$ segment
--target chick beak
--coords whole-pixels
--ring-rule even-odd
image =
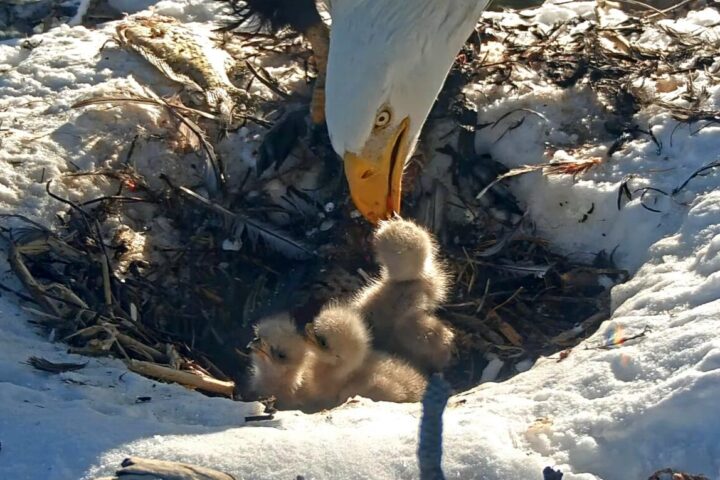
[[[265,348],[265,343],[261,338],[256,337],[245,347],[252,353],[257,353],[262,355],[270,359],[269,355]]]
[[[405,117],[397,126],[389,127],[373,132],[361,154],[347,152],[343,155],[346,176],[350,189],[351,196],[356,207],[367,220],[374,224],[382,220],[390,218],[394,213],[399,213],[401,204],[402,175],[409,148],[408,137],[409,118]]]
[[[305,333],[304,338],[305,342],[313,346],[317,347],[318,345],[317,340],[312,327],[312,323],[308,323],[305,327],[304,331]]]

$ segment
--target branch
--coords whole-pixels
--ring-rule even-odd
[[[165,381],[180,384],[190,388],[196,388],[207,392],[216,393],[231,398],[233,397],[235,387],[235,383],[231,381],[224,381],[208,376],[179,370],[149,362],[129,359],[125,362],[129,370],[141,375],[155,378]]]

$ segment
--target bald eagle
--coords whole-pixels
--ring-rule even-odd
[[[323,40],[324,28],[314,0],[229,0],[244,11],[246,17],[259,19],[270,28],[291,27],[304,34],[310,40],[318,60],[319,77],[325,72],[324,84],[320,78],[313,99],[314,121],[326,120],[332,146],[342,158],[353,202],[365,218],[374,223],[400,211],[402,177],[405,164],[413,152],[422,128],[458,52],[473,30],[481,14],[491,0],[323,0],[331,18],[328,49]],[[325,67],[323,48],[327,51],[326,72]]]

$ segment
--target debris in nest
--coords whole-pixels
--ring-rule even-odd
[[[155,378],[168,382],[178,383],[187,387],[194,388],[207,392],[219,394],[228,397],[232,398],[235,390],[235,383],[231,381],[225,381],[214,378],[200,369],[196,367],[191,371],[184,371],[149,362],[137,360],[129,359],[126,362],[129,369],[144,376]]]
[[[260,238],[272,249],[277,251],[292,259],[305,259],[311,257],[315,254],[299,241],[292,238],[286,233],[281,231],[272,225],[252,218],[241,213],[233,213],[223,207],[208,200],[185,187],[179,187],[178,192],[198,205],[214,213],[221,215],[228,228],[231,238],[238,240],[245,236],[254,247]]]
[[[245,422],[251,422],[274,420],[274,415],[270,414],[265,414],[267,415],[246,416],[245,418]]]
[[[557,362],[555,363],[559,363],[564,360],[568,358],[572,352],[572,349],[568,349],[561,351],[557,359]]]
[[[64,336],[64,340],[72,345],[71,351],[88,355],[103,355],[114,354],[125,359],[129,369],[148,376],[231,397],[234,393],[234,382],[217,379],[199,365],[188,359],[181,359],[172,343],[163,343],[122,309],[114,300],[112,283],[119,281],[105,266],[109,260],[99,251],[78,255],[77,249],[67,244],[65,240],[31,223],[29,227],[7,231],[5,238],[9,245],[11,268],[42,310],[26,307],[26,311],[33,314],[39,324],[51,327]],[[81,369],[86,364],[57,364],[33,357],[27,361],[36,368],[56,373]],[[65,262],[76,260],[71,269],[88,268],[86,272],[75,278],[65,277],[55,270],[59,262]],[[39,282],[25,264],[29,261],[57,280],[70,281],[67,286],[47,278]],[[89,293],[94,285],[95,293],[88,298],[93,304],[92,308],[75,291]],[[92,233],[96,232],[86,217],[85,224]],[[156,362],[168,364],[175,363],[173,367],[161,365]],[[211,363],[207,362],[210,369],[217,370]],[[101,237],[95,247],[103,241]],[[35,228],[34,234],[28,233]]]
[[[583,159],[568,161],[556,161],[532,165],[526,165],[512,169],[497,177],[484,188],[475,196],[475,200],[480,200],[490,189],[503,180],[520,175],[537,171],[541,171],[546,175],[570,175],[575,176],[601,163],[603,159],[597,158]]]
[[[577,338],[588,335],[595,331],[602,322],[607,319],[609,315],[609,311],[604,310],[590,316],[579,324],[570,329],[560,333],[551,339],[551,342],[559,346],[563,346],[576,344]],[[568,349],[561,352],[561,359],[562,359],[569,355],[570,349]],[[564,357],[563,356],[563,352],[567,352]]]
[[[710,171],[716,168],[720,167],[720,160],[717,160],[706,165],[696,171],[687,178],[682,184],[672,190],[672,195],[676,195],[685,188],[690,181],[699,176],[705,175]]]
[[[117,28],[118,39],[121,45],[136,52],[157,68],[168,78],[204,95],[208,106],[219,114],[222,121],[228,125],[232,122],[233,111],[240,102],[249,100],[247,93],[234,86],[228,78],[225,62],[231,60],[225,51],[213,47],[206,38],[196,35],[189,29],[173,18],[157,15],[145,17],[132,17],[120,23]]]
[[[611,325],[604,334],[605,340],[602,344],[594,347],[585,347],[589,349],[601,349],[605,350],[619,347],[630,341],[645,337],[647,333],[651,332],[650,326],[646,326],[642,331],[633,335],[625,336],[624,329],[621,325]]]
[[[87,362],[83,363],[61,363],[54,362],[38,357],[33,356],[27,359],[28,364],[39,370],[55,374],[60,373],[79,370],[87,366]]]
[[[216,470],[204,467],[177,462],[148,459],[136,457],[131,457],[123,460],[120,469],[116,471],[114,476],[98,478],[95,480],[118,480],[124,478],[159,478],[171,480],[234,480],[233,476]]]
[[[117,261],[116,270],[113,272],[116,277],[121,279],[126,275],[133,264],[136,265],[144,261],[144,249],[147,241],[144,234],[133,231],[129,226],[119,226],[112,239],[111,245],[115,248],[115,258]]]
[[[469,82],[489,84],[513,84],[514,78],[523,79],[528,71],[537,72],[541,78],[561,87],[587,86],[596,92],[606,114],[607,139],[597,136],[594,143],[600,140],[609,145],[608,156],[621,149],[624,143],[642,133],[648,135],[662,149],[650,130],[643,130],[633,123],[633,115],[642,108],[653,107],[668,112],[679,122],[700,124],[701,129],[718,122],[718,112],[710,107],[706,86],[697,76],[695,72],[707,72],[711,82],[717,80],[718,68],[714,67],[719,40],[706,29],[700,28],[692,32],[680,32],[652,19],[657,15],[670,16],[680,13],[674,8],[650,14],[613,15],[606,12],[611,2],[604,2],[595,9],[595,16],[579,16],[558,22],[547,31],[545,27],[532,22],[531,15],[518,17],[510,23],[499,17],[483,17],[478,26],[478,31],[488,43],[495,44],[495,49],[487,54],[465,56],[465,64],[456,66]],[[658,43],[657,47],[638,44],[635,39],[648,33],[667,37],[667,41]]]
[[[669,468],[665,468],[657,471],[647,478],[650,480],[709,480],[709,478],[704,475],[700,474],[693,475]]]

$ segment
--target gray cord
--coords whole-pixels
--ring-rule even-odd
[[[439,374],[435,374],[430,379],[422,402],[423,410],[419,434],[418,459],[421,480],[445,480],[442,468],[442,416],[451,392],[451,387]]]

